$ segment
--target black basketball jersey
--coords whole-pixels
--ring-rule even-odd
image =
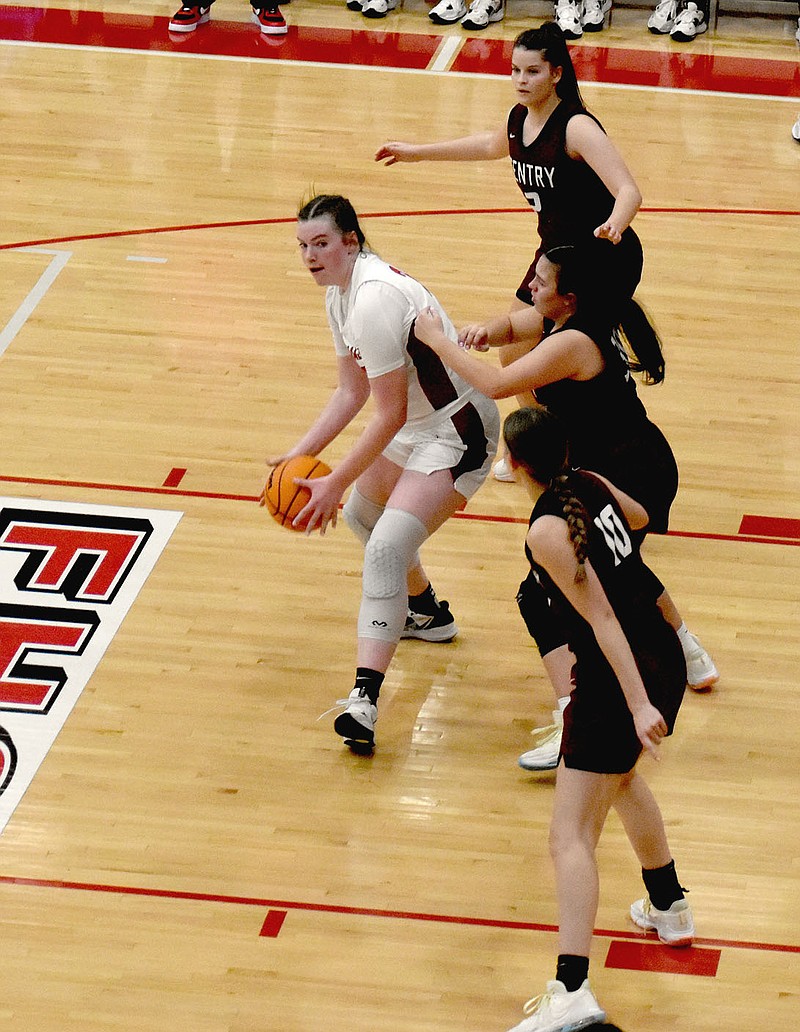
[[[658,583],[640,556],[637,540],[612,494],[600,480],[587,472],[572,472],[571,484],[589,514],[588,559],[597,575],[631,649],[650,702],[662,714],[671,735],[685,690],[686,666],[678,636],[663,617],[657,605]],[[631,713],[620,684],[598,644],[590,625],[581,617],[542,567],[534,562],[526,544],[526,551],[533,573],[550,599],[554,618],[563,622],[568,643],[577,660],[573,671],[574,689],[564,715],[562,758],[567,767],[603,773],[624,773],[631,770],[642,750]],[[548,490],[538,499],[531,516],[531,524],[542,515],[551,514],[563,519],[562,507],[553,490]]]
[[[569,482],[589,515],[589,527],[587,557],[601,584],[633,652],[649,697],[669,722],[673,706],[668,702],[677,692],[681,696],[685,681],[685,665],[680,644],[674,631],[666,622],[657,604],[652,573],[641,558],[639,544],[615,498],[603,482],[588,472],[572,471]],[[535,562],[526,543],[525,551],[534,573],[566,627],[568,644],[576,658],[576,688],[587,682],[620,689],[615,675],[599,646],[590,625],[578,613],[553,581],[545,569]],[[562,504],[551,488],[542,494],[533,508],[529,524],[546,514],[564,519]]]
[[[677,491],[678,470],[670,445],[658,427],[649,420],[646,410],[638,395],[635,381],[607,325],[576,315],[562,328],[580,330],[596,343],[605,361],[605,369],[588,381],[565,379],[536,389],[536,399],[569,427],[570,464],[602,474],[645,507],[651,518],[650,531],[666,532],[669,509]]]
[[[571,159],[566,150],[566,125],[574,115],[587,115],[603,129],[598,120],[579,104],[562,100],[550,116],[536,139],[528,147],[523,144],[523,129],[528,110],[520,103],[510,110],[507,122],[508,145],[514,176],[525,198],[538,215],[538,229],[543,251],[558,245],[590,242],[595,228],[607,220],[614,206],[614,197],[587,162]],[[630,226],[622,236],[635,235]]]

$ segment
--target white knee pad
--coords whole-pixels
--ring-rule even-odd
[[[429,535],[426,527],[416,516],[403,510],[391,508],[385,511],[373,529],[365,548],[362,601],[358,621],[358,636],[390,642],[398,642],[404,628],[407,612],[407,577],[409,569],[417,559],[418,550]]]
[[[342,511],[342,516],[348,526],[365,546],[368,542],[373,529],[384,512],[384,507],[373,502],[362,496],[354,485]]]

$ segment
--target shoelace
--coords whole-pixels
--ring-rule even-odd
[[[318,716],[317,721],[320,720],[329,715],[338,709],[345,710],[349,705],[351,700],[349,698],[337,700],[335,704],[327,710]]]
[[[530,1017],[545,1006],[553,998],[553,994],[550,990],[529,1000],[523,1005],[523,1012],[526,1017]]]
[[[320,720],[329,715],[338,709],[346,709],[354,700],[349,697],[347,698],[337,700],[335,704],[315,719]],[[369,699],[365,691],[364,693],[357,698],[362,699],[366,699],[369,703]]]

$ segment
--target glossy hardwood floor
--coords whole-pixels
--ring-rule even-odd
[[[517,487],[492,482],[425,547],[425,565],[462,626],[454,644],[402,643],[386,681],[374,758],[352,757],[320,715],[351,688],[361,549],[343,525],[322,540],[284,532],[255,504],[265,476],[264,458],[296,440],[324,402],[336,376],[320,292],[299,264],[292,223],[299,202],[313,190],[345,192],[358,206],[375,249],[433,288],[458,323],[506,305],[530,257],[533,225],[503,164],[376,166],[371,155],[384,138],[438,139],[498,123],[511,101],[504,79],[266,61],[195,60],[159,53],[0,45],[5,106],[0,321],[3,330],[0,487],[6,498],[183,512],[176,529],[0,838],[5,957],[0,974],[0,1027],[40,1032],[313,1032],[503,1032],[554,972],[556,906],[547,837],[554,777],[524,774],[514,762],[552,706],[540,662],[515,611],[527,502]],[[791,1032],[800,1016],[799,733],[800,729],[798,297],[800,149],[789,136],[795,106],[773,98],[586,85],[583,92],[627,157],[646,198],[637,225],[648,257],[641,294],[667,342],[668,380],[641,393],[678,454],[682,479],[669,536],[648,541],[646,554],[722,671],[714,692],[689,696],[660,765],[645,761],[696,916],[699,944],[676,958],[636,932],[625,916],[642,883],[618,821],[611,818],[600,847],[601,897],[591,981],[611,1020],[627,1032]],[[788,20],[763,19],[770,32],[723,17],[718,35],[697,41],[698,52],[796,60]],[[675,48],[643,32],[644,11],[617,11],[603,45]],[[350,27],[356,17],[339,5],[295,3],[285,10],[294,25]],[[430,31],[423,6],[386,21],[391,32]],[[218,0],[215,17],[245,21],[247,4]],[[59,3],[44,6],[115,13],[116,3]],[[489,33],[511,39],[524,19],[510,16]],[[349,431],[325,455],[335,463],[354,436]],[[172,12],[143,0],[136,11],[161,17]]]

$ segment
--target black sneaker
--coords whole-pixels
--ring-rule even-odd
[[[401,639],[417,639],[429,642],[442,643],[451,641],[458,633],[458,628],[450,612],[448,601],[437,602],[437,610],[434,615],[418,613],[408,611],[405,627]]]

